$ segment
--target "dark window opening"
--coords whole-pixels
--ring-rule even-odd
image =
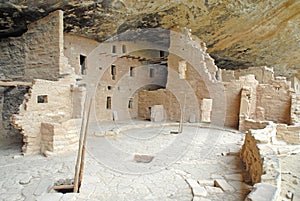
[[[160,51],[160,55],[161,59],[163,57],[165,57],[165,52],[164,51]]]
[[[133,99],[131,97],[128,103],[128,108],[131,109],[133,108]]]
[[[111,97],[107,97],[106,108],[107,109],[111,109]]]
[[[116,53],[116,46],[114,45],[112,45],[112,53]]]
[[[111,65],[111,71],[112,79],[115,80],[116,76],[116,66],[115,65]]]
[[[130,77],[133,77],[134,75],[134,71],[133,73],[134,67],[130,67]]]
[[[111,86],[107,86],[107,89],[110,90],[113,88]]]
[[[86,74],[86,56],[82,55],[80,55],[80,62],[81,70],[81,74],[84,75]]]
[[[39,95],[41,96],[37,96],[37,103],[48,103],[48,96],[46,95]]]
[[[154,69],[152,68],[150,68],[150,74],[149,75],[151,78],[154,77]]]
[[[122,45],[122,53],[126,53],[126,46],[124,45]]]

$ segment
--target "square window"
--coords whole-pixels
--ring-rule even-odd
[[[48,103],[48,96],[46,95],[41,95],[37,96],[37,103]]]

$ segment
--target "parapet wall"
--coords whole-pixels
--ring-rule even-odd
[[[250,129],[246,135],[244,144],[240,152],[240,155],[246,167],[247,171],[249,171],[252,181],[254,185],[254,190],[247,196],[246,200],[257,200],[258,197],[263,197],[267,200],[277,201],[279,198],[281,187],[281,169],[279,160],[276,153],[272,148],[271,144],[276,136],[276,124],[271,123],[263,129],[254,130]]]
[[[246,69],[228,70],[223,69],[219,69],[219,75],[223,82],[229,82],[233,80],[238,80],[240,77],[252,74],[256,77],[254,78],[260,82],[258,83],[268,83],[272,80],[274,79],[274,72],[272,68],[269,68],[265,66],[261,66],[257,67],[251,67]]]

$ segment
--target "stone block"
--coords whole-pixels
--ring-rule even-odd
[[[254,185],[254,190],[249,194],[245,200],[248,201],[276,201],[277,187],[269,184],[259,183],[258,183]]]
[[[223,190],[217,187],[207,186],[205,186],[206,189],[209,194],[217,194],[224,193]]]
[[[211,99],[202,99],[201,102],[201,110],[204,111],[212,111],[212,106],[213,100]]]
[[[197,181],[193,179],[186,179],[186,181],[192,189],[193,188],[199,187],[199,185]]]
[[[165,120],[165,113],[163,105],[155,105],[151,107],[151,121],[154,122],[161,122]]]
[[[228,192],[234,192],[235,190],[226,180],[222,179],[216,179],[214,182],[214,186],[217,187],[221,188],[223,191]]]
[[[134,161],[141,163],[149,163],[153,160],[154,156],[148,155],[143,155],[135,154],[134,157]]]
[[[198,186],[192,188],[193,195],[196,196],[205,196],[203,197],[207,196],[207,192],[205,188],[198,185]]]

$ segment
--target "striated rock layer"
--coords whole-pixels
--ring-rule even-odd
[[[4,37],[21,35],[26,29],[27,24],[44,16],[54,10],[61,9],[65,11],[65,31],[68,32],[102,41],[113,35],[127,30],[148,27],[158,27],[169,28],[186,27],[192,29],[192,33],[207,42],[208,51],[216,60],[217,65],[222,68],[231,69],[262,65],[274,67],[276,74],[290,77],[294,74],[300,75],[300,0],[278,0],[274,1],[264,0],[199,0],[195,1],[189,0],[95,0],[51,0],[47,1],[27,0],[8,0],[0,4],[0,37]]]

